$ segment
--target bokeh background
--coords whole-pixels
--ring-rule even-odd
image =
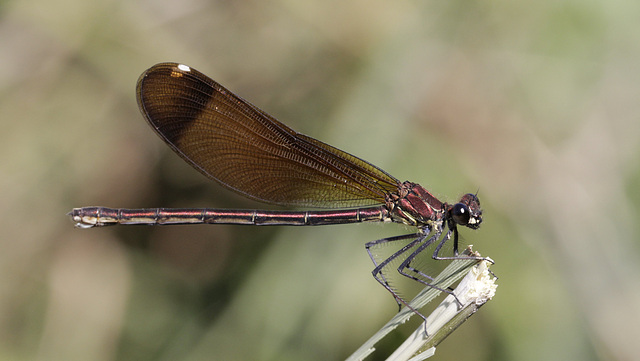
[[[0,11],[0,360],[338,360],[346,358],[396,312],[395,301],[371,278],[371,265],[363,246],[366,241],[405,232],[402,226],[366,224],[312,228],[218,226],[130,227],[77,230],[65,215],[72,207],[95,205],[119,207],[263,207],[213,184],[176,157],[146,125],[135,104],[135,84],[140,72],[160,61],[183,62],[207,74],[297,130],[369,160],[402,180],[418,181],[447,202],[478,189],[486,220],[480,231],[463,230],[464,241],[497,261],[493,269],[500,277],[497,296],[437,348],[439,360],[635,360],[640,351],[640,282],[638,208],[640,197],[640,3],[632,1],[363,1],[167,1],[3,0]],[[414,328],[406,326],[383,343],[370,360],[381,360]]]

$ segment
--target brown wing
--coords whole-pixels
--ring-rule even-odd
[[[235,191],[260,201],[285,205],[298,205],[324,207],[362,206],[383,203],[386,193],[397,190],[399,181],[379,168],[363,160],[310,137],[297,133],[261,110],[237,96],[203,74],[187,66],[174,63],[162,63],[154,66],[141,75],[138,81],[137,92],[139,106],[147,121],[164,141],[186,161],[206,176]]]

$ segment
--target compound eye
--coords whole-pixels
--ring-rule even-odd
[[[458,224],[463,226],[468,224],[471,215],[468,206],[462,203],[458,203],[453,206],[453,207],[451,211],[453,220]]]

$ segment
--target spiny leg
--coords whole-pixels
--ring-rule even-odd
[[[384,268],[394,260],[402,255],[417,244],[421,242],[428,235],[423,233],[419,233],[415,234],[410,234],[380,239],[366,243],[365,247],[375,267],[372,273],[375,279],[386,289],[391,293],[398,304],[400,310],[403,304],[408,307],[413,311],[417,313],[414,309],[410,307],[407,303],[390,285],[383,273]],[[416,238],[378,264],[378,262],[370,249],[377,245],[409,239],[412,238]]]
[[[411,262],[430,245],[442,234],[442,228],[438,228],[433,236],[426,241],[405,259],[398,269],[399,273],[403,275],[419,282],[425,285],[446,293],[452,295],[460,306],[462,306],[461,302],[451,289],[444,289],[435,285],[425,280],[434,281],[434,278],[428,275],[416,268],[411,266]],[[438,243],[434,252],[432,258],[436,260],[452,260],[469,259],[482,260],[485,258],[472,256],[457,256],[457,252],[453,251],[456,256],[452,257],[438,257],[439,253],[443,246],[451,237],[452,233],[456,234],[456,228],[450,229],[447,232]]]
[[[446,235],[438,245],[434,251],[432,258],[436,260],[459,260],[472,259],[480,261],[487,261],[492,264],[495,262],[489,258],[484,257],[480,256],[471,256],[473,255],[465,256],[458,256],[458,232],[457,228],[455,224],[449,223],[449,229]],[[454,255],[451,257],[440,257],[439,254],[442,247],[447,240],[450,239],[452,232],[454,236]]]
[[[428,247],[438,239],[442,233],[442,228],[438,227],[432,236],[424,242],[404,260],[398,268],[398,272],[402,275],[406,277],[421,283],[436,290],[450,294],[457,298],[451,290],[444,289],[432,283],[434,278],[411,266],[411,262]],[[440,248],[450,237],[450,232],[447,232],[438,245]],[[430,280],[430,283],[424,279]]]

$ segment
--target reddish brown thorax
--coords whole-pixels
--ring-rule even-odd
[[[444,204],[437,199],[423,187],[418,184],[405,181],[399,188],[398,193],[392,193],[387,201],[387,205],[390,209],[392,218],[397,221],[413,226],[417,226],[442,219],[444,215]]]

